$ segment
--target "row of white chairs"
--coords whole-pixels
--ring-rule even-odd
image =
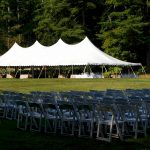
[[[95,137],[100,140],[111,141],[113,137],[117,137],[123,140],[129,136],[133,136],[136,138],[140,135],[146,136],[148,132],[150,125],[150,106],[149,91],[147,88],[145,93],[140,92],[143,90],[133,90],[129,89],[125,91],[115,90],[111,90],[104,91],[93,91],[85,92],[79,91],[57,92],[42,92],[34,91],[29,94],[25,94],[12,92],[7,91],[0,95],[0,114],[2,118],[17,119],[17,127],[24,130],[30,129],[28,130],[34,131],[58,134],[56,133],[83,136]]]
[[[117,121],[115,112],[111,104],[110,106],[102,104],[88,103],[72,103],[64,101],[59,101],[52,103],[41,103],[22,101],[17,101],[16,104],[19,109],[17,123],[17,127],[24,130],[27,130],[28,128],[32,131],[36,131],[40,132],[43,131],[46,133],[55,133],[53,134],[59,133],[62,135],[68,134],[69,135],[76,135],[80,137],[82,136],[95,137],[100,140],[111,141],[112,137],[112,135],[114,135],[122,140],[123,140],[123,136],[122,134],[119,126],[123,127],[123,120]]]

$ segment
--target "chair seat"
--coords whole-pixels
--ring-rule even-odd
[[[44,115],[43,114],[36,112],[32,112],[31,116],[32,114],[32,117],[41,118],[42,117],[43,119]]]
[[[54,115],[48,115],[50,114],[46,115],[46,118],[49,119],[58,119],[58,117]]]

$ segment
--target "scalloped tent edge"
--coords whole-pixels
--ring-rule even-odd
[[[20,46],[16,43],[4,54],[0,57],[0,67],[18,67],[37,66],[65,66],[96,65],[100,65],[107,66],[105,65],[114,66],[142,66],[142,64],[140,63],[135,63],[123,61],[115,58],[103,52],[95,46],[92,43],[88,38],[89,37],[85,37],[80,43],[74,44],[68,44],[66,43],[60,39],[54,44],[51,46],[45,46],[41,45],[37,40],[32,46],[25,48],[24,48]]]

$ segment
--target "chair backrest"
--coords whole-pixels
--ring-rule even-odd
[[[44,110],[42,104],[43,103],[29,102],[28,101],[29,111],[31,115],[31,116],[35,114],[33,113],[40,113],[38,114],[42,115],[44,114]]]
[[[29,113],[29,106],[27,101],[17,100],[16,102],[16,106],[18,110],[18,113]]]
[[[115,102],[115,101],[114,97],[110,97],[106,96],[102,98],[104,99],[101,101],[103,104],[108,104],[108,105],[116,103]]]
[[[112,120],[112,118],[114,115],[114,110],[113,105],[101,104],[97,104],[96,107],[97,114],[97,118],[95,118],[102,121],[103,120]]]
[[[117,112],[118,119],[123,120],[132,119],[137,118],[138,113],[137,106],[132,104],[118,104],[116,105],[117,107],[116,111],[117,109],[116,113]]]
[[[58,101],[58,108],[57,106],[59,117],[62,118],[73,117],[75,120],[76,116],[76,115],[74,107],[72,103],[67,101]]]
[[[58,110],[55,103],[44,103],[42,104],[43,110],[43,112],[46,117],[49,116],[54,116],[58,117]]]
[[[76,111],[77,117],[79,120],[84,119],[93,118],[94,116],[94,114],[93,105],[89,103],[86,103],[74,102],[74,106]]]
[[[0,104],[5,103],[4,95],[2,94],[0,94]]]

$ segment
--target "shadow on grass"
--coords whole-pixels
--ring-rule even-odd
[[[40,133],[37,133],[25,131],[21,131],[16,128],[16,121],[1,120],[0,125],[0,150],[143,150],[149,150],[150,148],[150,137],[138,139],[138,140],[131,139],[125,142],[122,142],[118,140],[113,140],[112,143],[108,143],[96,140],[96,139],[81,138],[75,137],[61,136],[57,135],[57,136],[52,135],[48,135]]]

